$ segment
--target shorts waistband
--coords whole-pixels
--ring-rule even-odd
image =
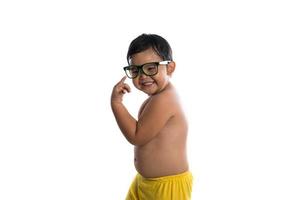
[[[167,180],[165,181],[180,179],[187,177],[192,177],[192,173],[189,171],[188,171],[178,174],[165,176],[152,178],[148,178],[144,177],[138,173],[137,176],[141,179],[145,181],[163,181]]]

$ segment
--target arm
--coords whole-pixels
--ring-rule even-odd
[[[121,80],[121,81],[116,84],[113,89],[111,97],[111,107],[116,120],[119,127],[121,131],[125,137],[129,142],[133,144],[133,140],[135,132],[137,122],[128,111],[122,102],[123,95],[127,92],[130,92],[130,86],[125,83],[124,82],[126,78],[126,76],[124,76]]]
[[[125,137],[128,141],[129,142],[134,145],[134,139],[136,128],[137,121],[132,117],[126,108],[122,103],[112,102],[111,104],[112,110],[118,125],[121,131]]]
[[[130,89],[128,85],[124,83],[125,77],[114,87],[111,100],[111,107],[119,127],[121,131],[125,137],[131,144],[136,145],[141,145],[145,144],[151,140],[160,132],[167,122],[173,115],[173,103],[172,99],[174,99],[169,92],[158,94],[152,97],[145,103],[144,108],[142,106],[139,119],[138,121],[132,117],[122,102],[122,98],[125,92],[125,91],[130,92]]]
[[[135,134],[134,143],[137,145],[142,145],[147,143],[155,137],[164,127],[170,118],[171,119],[174,115],[174,96],[168,92],[164,93],[163,95],[163,93],[152,96],[145,106],[143,110],[141,111],[139,119],[136,125],[136,130]]]

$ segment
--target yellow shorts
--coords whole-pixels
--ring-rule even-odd
[[[190,200],[191,198],[193,179],[192,173],[188,171],[183,173],[175,175],[155,178],[145,178],[138,174],[137,174],[132,183],[129,190],[127,195],[126,200]]]

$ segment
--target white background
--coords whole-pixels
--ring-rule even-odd
[[[295,1],[271,1],[264,0],[242,1],[137,1],[68,1],[64,0],[42,1],[5,1],[0,2],[0,199],[61,200],[97,200],[119,200],[124,198],[135,173],[132,147],[120,133],[110,109],[110,94],[113,86],[124,75],[122,68],[126,63],[127,48],[132,39],[143,33],[156,33],[166,38],[172,46],[177,67],[172,80],[179,92],[189,120],[189,154],[190,168],[194,175],[193,200],[264,200],[269,199],[300,200],[300,115],[299,74],[300,36],[300,8]],[[133,92],[125,96],[124,103],[135,116],[145,95],[132,88]]]

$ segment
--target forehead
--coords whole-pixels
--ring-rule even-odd
[[[129,62],[131,63],[129,64],[140,65],[141,65],[145,63],[152,62],[160,61],[162,60],[158,54],[151,48],[150,48],[146,50],[135,54],[133,55],[132,56]]]

